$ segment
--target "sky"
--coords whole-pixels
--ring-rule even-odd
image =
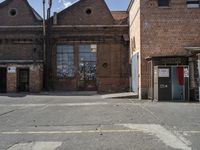
[[[127,10],[128,5],[130,1],[131,0],[105,0],[108,6],[111,10]],[[77,1],[78,0],[52,0],[53,2],[52,12],[58,12],[68,7]],[[31,6],[41,15],[42,13],[42,1],[44,0],[28,0]],[[0,0],[0,2],[4,1],[5,0]],[[48,2],[48,0],[45,1]]]

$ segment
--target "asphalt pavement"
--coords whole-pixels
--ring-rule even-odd
[[[128,98],[129,99],[103,99],[102,96],[95,93],[88,94],[80,93],[65,94],[61,93],[54,93],[50,94],[31,95],[21,94],[6,95],[0,96],[0,150],[178,150],[200,150],[200,103],[194,103],[152,102],[147,100],[145,101]]]

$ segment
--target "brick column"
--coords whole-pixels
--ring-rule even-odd
[[[37,66],[31,66],[30,69],[29,82],[30,80],[30,92],[36,93],[41,92],[42,88],[42,81],[43,83],[42,78],[42,70],[40,66],[39,65]]]
[[[13,73],[11,73],[7,72],[7,91],[8,93],[12,93],[17,92],[17,72]]]

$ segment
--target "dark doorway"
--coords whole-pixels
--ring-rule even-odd
[[[7,90],[7,69],[5,68],[0,68],[0,93],[5,93]]]
[[[29,92],[29,69],[18,69],[18,79],[17,82],[18,80],[17,85],[18,92]]]
[[[96,54],[97,50],[96,45],[80,45],[79,48],[79,90],[82,90],[87,91],[85,90],[91,91],[95,91],[96,89]]]

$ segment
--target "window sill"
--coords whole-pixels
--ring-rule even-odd
[[[171,7],[169,6],[158,6],[159,9],[171,9]]]
[[[200,7],[187,7],[187,9],[200,9]]]

